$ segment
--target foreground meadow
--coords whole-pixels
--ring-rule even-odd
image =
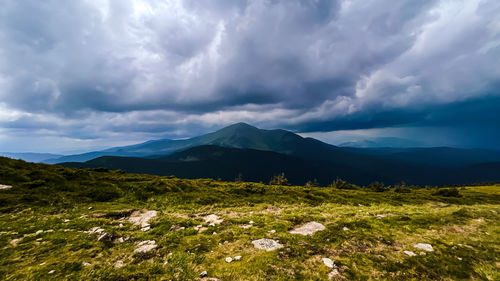
[[[500,238],[500,185],[438,189],[434,188],[363,189],[357,190],[307,186],[286,186],[239,182],[220,182],[212,180],[185,180],[169,177],[130,174],[102,169],[83,170],[36,164],[0,158],[0,196],[0,279],[5,280],[294,280],[367,280],[374,279],[399,280],[500,280],[499,242]],[[260,239],[270,239],[280,246],[270,251],[256,248],[253,242]],[[293,230],[312,222],[322,226],[310,235],[302,235]]]

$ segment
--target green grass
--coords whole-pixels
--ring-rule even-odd
[[[367,189],[347,190],[328,187],[272,186],[254,183],[220,182],[206,179],[192,180],[124,173],[99,169],[80,170],[0,158],[0,184],[13,185],[12,189],[0,191],[0,280],[197,280],[200,272],[206,270],[209,276],[225,280],[327,280],[330,270],[320,260],[326,256],[334,261],[341,273],[334,278],[341,280],[499,280],[500,185],[458,188],[459,195],[432,188],[410,189],[405,194],[392,189],[382,192],[375,192]],[[158,216],[151,223],[152,230],[145,232],[126,222],[121,226],[117,214],[126,209],[158,210]],[[96,225],[129,241],[110,245],[97,241],[97,236],[84,233]],[[327,228],[310,236],[291,235],[288,230],[308,221],[318,221]],[[272,238],[280,241],[284,248],[269,252],[255,249],[250,241],[261,238]],[[158,247],[146,255],[134,254],[135,241],[156,240]],[[208,214],[216,214],[225,220],[220,225],[206,226],[201,217]],[[412,247],[417,243],[431,243],[435,252],[424,252]],[[225,257],[241,255],[243,260],[225,263]],[[201,234],[193,228],[201,223],[208,229]],[[404,254],[404,250],[414,251],[418,256],[411,257]],[[115,269],[114,264],[120,259],[126,266]],[[253,227],[244,229],[239,226],[254,221]],[[91,266],[82,266],[87,261]]]

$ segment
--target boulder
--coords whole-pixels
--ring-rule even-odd
[[[156,248],[157,246],[156,241],[152,240],[144,240],[146,241],[142,241],[137,244],[138,248],[137,248],[133,251],[136,253],[146,253]]]
[[[330,268],[334,268],[335,266],[334,261],[329,258],[323,258],[322,260],[325,265]]]
[[[419,244],[415,244],[414,247],[415,248],[421,249],[426,251],[430,252],[434,251],[432,245],[425,243],[417,243]]]

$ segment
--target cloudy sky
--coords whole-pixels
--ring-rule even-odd
[[[229,124],[242,121],[264,128],[283,128],[335,143],[372,139],[400,138],[417,145],[448,145],[452,146],[500,148],[500,0],[376,0],[225,0],[71,0],[0,0],[0,151],[33,151],[56,152],[86,150],[161,138],[184,138],[208,132]]]

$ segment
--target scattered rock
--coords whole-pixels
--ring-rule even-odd
[[[254,221],[250,221],[249,224],[254,224]]]
[[[234,259],[234,261],[240,261],[242,258],[242,256],[235,256]]]
[[[116,238],[116,234],[112,233],[102,233],[98,238],[97,240],[100,242],[107,244],[111,244],[114,240]]]
[[[52,229],[50,229],[45,232],[49,233],[54,232],[54,230]]]
[[[276,230],[271,230],[267,232],[273,234],[276,233]]]
[[[149,221],[155,217],[157,216],[157,211],[153,210],[145,210],[141,211],[136,211],[132,212],[132,213],[128,219],[128,221],[134,225],[139,226],[143,228],[147,226],[149,226]]]
[[[294,234],[307,235],[313,235],[315,232],[324,230],[325,228],[325,226],[320,223],[315,222],[313,221],[314,222],[309,222],[305,224],[290,231],[290,233]]]
[[[337,268],[335,268],[328,274],[328,278],[330,279],[334,279],[335,277],[336,276],[340,274]]]
[[[252,227],[252,225],[250,224],[246,224],[244,225],[240,225],[240,228],[247,229]]]
[[[119,237],[117,240],[118,243],[122,243],[125,242],[124,238],[123,237]]]
[[[92,207],[88,207],[88,210],[92,210],[94,208]]]
[[[70,220],[69,219],[65,219],[64,222],[65,223],[69,222]]]
[[[264,239],[260,239],[252,241],[252,243],[256,248],[268,251],[272,251],[276,249],[283,248],[284,246],[277,241],[276,240],[263,238]]]
[[[215,227],[215,223],[210,223],[209,226],[211,227]]]
[[[325,265],[330,268],[334,268],[335,265],[333,261],[329,258],[323,258],[322,260]]]
[[[92,265],[91,264],[87,262],[84,262],[81,264],[85,267]]]
[[[42,266],[46,264],[46,263],[47,262],[43,262],[38,265]]]
[[[122,260],[119,260],[115,262],[114,267],[117,268],[121,268],[125,266],[125,265]]]
[[[462,261],[463,259],[461,257],[457,257],[457,260]]]
[[[413,251],[409,251],[405,250],[404,253],[405,254],[409,256],[416,256],[416,255]]]
[[[230,257],[226,257],[225,260],[226,263],[230,263],[234,260]]]
[[[52,274],[55,273],[55,270],[52,270],[48,272],[48,274]]]
[[[199,278],[203,278],[208,276],[208,275],[207,271],[204,271],[199,274]]]
[[[349,228],[344,226],[343,229],[343,231],[349,231],[350,229]]]
[[[36,235],[43,233],[43,230],[39,230],[35,232],[35,236]]]
[[[424,243],[419,243],[413,246],[416,248],[417,248],[430,252],[434,251],[432,245]]]
[[[135,253],[146,253],[152,250],[158,246],[154,240],[144,240],[146,241],[142,241],[137,244],[139,247],[134,250]]]
[[[172,225],[170,229],[171,230],[176,231],[180,231],[185,229],[185,227],[176,225]]]
[[[210,223],[208,224],[211,226],[215,226],[215,224],[220,224],[224,221],[220,217],[214,214],[212,214],[204,217],[205,224],[206,223]],[[209,224],[213,224],[214,225],[211,225]]]
[[[141,231],[145,232],[150,230],[152,228],[148,225],[146,226],[141,228]]]
[[[376,217],[379,218],[384,218],[388,216],[387,214],[377,214]]]
[[[99,227],[94,227],[88,231],[86,231],[84,232],[90,235],[91,234],[102,234],[104,231],[105,230]]]
[[[208,228],[204,227],[202,227],[197,230],[199,231],[197,232],[202,233],[208,230]]]
[[[12,188],[12,186],[8,185],[6,185],[0,184],[0,190],[4,190]]]
[[[11,245],[15,247],[19,244],[18,243],[23,239],[21,238],[15,238],[17,239],[12,239],[10,242]]]
[[[124,226],[121,222],[118,226],[118,227],[122,228]]]

